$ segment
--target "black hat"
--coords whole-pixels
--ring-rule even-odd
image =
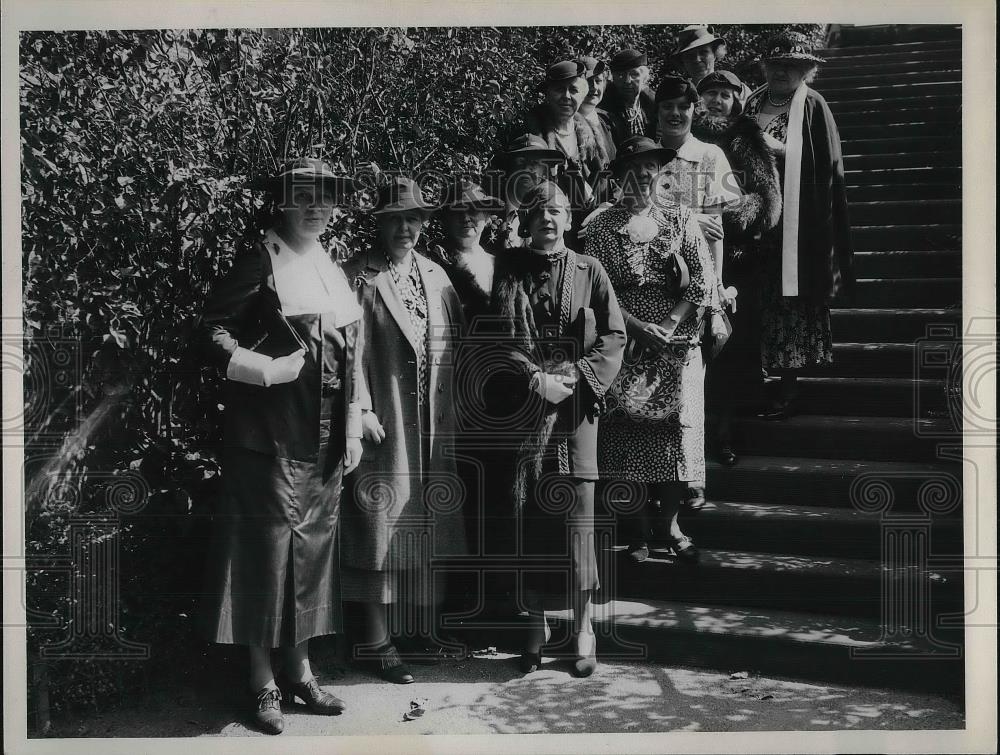
[[[355,184],[351,178],[335,174],[327,163],[317,158],[296,158],[285,162],[275,174],[258,178],[251,182],[251,188],[265,190],[274,194],[280,193],[288,186],[319,183],[332,189],[335,196],[341,198],[355,190]]]
[[[716,47],[727,44],[725,38],[714,35],[710,27],[706,25],[691,25],[680,31],[678,38],[678,45],[672,54],[673,58],[690,50],[707,45],[712,45]]]
[[[505,208],[504,203],[497,198],[485,194],[479,185],[469,179],[459,179],[447,187],[438,206],[438,210],[478,210],[489,213],[502,212]]]
[[[521,226],[520,231],[526,231],[528,227],[528,219],[532,213],[551,199],[559,199],[568,209],[570,205],[569,198],[555,181],[540,181],[530,188],[521,199],[521,205],[517,209],[517,217]]]
[[[616,156],[610,165],[612,172],[619,176],[627,164],[633,160],[650,157],[655,157],[662,165],[668,163],[676,157],[676,151],[663,147],[648,137],[640,135],[635,135],[624,140],[618,148]]]
[[[539,136],[530,133],[526,133],[513,138],[507,145],[501,156],[506,161],[519,156],[530,156],[535,159],[565,162],[566,158],[563,152],[551,147]]]
[[[661,80],[656,89],[654,99],[656,103],[665,100],[682,97],[686,97],[690,102],[698,102],[700,98],[698,91],[692,81],[685,77],[677,75],[667,75]]]
[[[382,214],[414,210],[421,210],[429,215],[436,208],[424,201],[419,185],[411,179],[404,177],[397,177],[387,186],[381,187],[378,192],[375,208],[371,209],[371,214]]]
[[[647,65],[647,58],[646,54],[634,49],[629,48],[618,52],[611,59],[609,68],[613,71],[622,71]]]
[[[792,61],[798,61],[808,63],[821,63],[825,60],[812,54],[812,50],[803,34],[791,31],[785,31],[771,37],[765,48],[766,51],[762,57],[765,62]]]
[[[743,91],[743,84],[737,75],[731,71],[725,70],[719,70],[705,76],[697,85],[697,90],[700,95],[710,89],[723,87],[732,89],[738,95]],[[742,111],[742,104],[738,96],[735,96],[733,102],[733,106],[732,115],[739,115]]]
[[[580,77],[586,77],[586,68],[585,64],[577,60],[564,60],[549,66],[546,70],[544,78],[538,85],[538,89],[543,90],[552,84],[565,82]]]
[[[607,68],[605,62],[591,56],[580,56],[579,62],[583,63],[586,68],[585,77],[589,79],[595,76],[601,75]]]

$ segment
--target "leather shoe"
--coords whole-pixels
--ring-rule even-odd
[[[407,667],[403,662],[398,651],[391,643],[388,643],[378,651],[378,655],[368,662],[374,673],[384,680],[396,684],[412,684],[415,680]]]
[[[269,734],[280,734],[284,728],[284,720],[280,705],[282,697],[280,690],[269,687],[264,687],[256,694],[253,719],[258,728],[262,731]]]
[[[685,535],[679,538],[670,537],[669,540],[674,553],[680,562],[690,565],[698,564],[700,554],[690,537]]]
[[[737,462],[737,457],[731,446],[725,445],[720,448],[719,455],[719,459],[721,463],[728,466],[734,466]]]
[[[649,555],[648,543],[643,542],[630,545],[628,550],[628,554],[631,559],[637,563],[640,563],[648,559]]]
[[[758,418],[768,421],[778,421],[786,419],[794,415],[794,409],[790,401],[782,401],[774,403],[758,414]]]
[[[345,710],[346,706],[344,702],[333,694],[325,691],[320,687],[316,678],[313,677],[303,682],[292,682],[286,679],[279,680],[278,685],[284,699],[289,703],[294,703],[296,697],[301,698],[312,713],[320,715],[339,715]]]
[[[689,487],[681,504],[690,512],[699,512],[706,508],[707,502],[705,495],[705,491],[703,487]]]

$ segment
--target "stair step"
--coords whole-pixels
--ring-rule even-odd
[[[834,361],[832,365],[816,368],[815,372],[807,370],[807,374],[817,374],[820,370],[831,376],[870,376],[911,378],[916,376],[917,371],[914,365],[915,348],[912,343],[868,343],[834,342]]]
[[[903,56],[889,59],[882,55],[865,58],[829,58],[822,66],[818,83],[830,77],[857,75],[877,75],[890,76],[896,74],[931,72],[942,70],[962,70],[962,58],[951,51],[935,51],[916,58]]]
[[[854,96],[849,92],[842,98],[824,95],[839,124],[842,113],[873,111],[888,111],[914,109],[932,110],[937,107],[941,112],[941,117],[936,120],[946,120],[960,117],[961,109],[961,96],[952,89],[946,92],[936,93],[926,93],[919,95],[910,94],[888,97],[873,92],[866,98]]]
[[[924,153],[948,150],[959,153],[961,149],[961,134],[955,135],[936,136],[929,134],[910,136],[880,136],[876,138],[868,138],[874,133],[882,133],[880,128],[878,131],[869,131],[868,137],[860,138],[842,139],[842,153],[846,155],[866,155],[877,156],[885,154],[895,154],[899,155]]]
[[[632,600],[616,599],[594,605],[594,623],[600,659],[641,658],[674,666],[691,666],[734,671],[748,670],[750,674],[933,692],[961,689],[964,670],[961,652],[952,658],[917,637],[886,638],[881,621],[777,610],[725,607],[645,598]],[[550,612],[555,637],[566,632],[572,619],[571,611]],[[864,652],[920,654],[924,657],[872,661]]]
[[[937,183],[951,184],[961,192],[962,171],[960,167],[929,167],[889,168],[874,170],[863,167],[863,162],[855,165],[845,164],[846,181],[849,186],[862,185],[904,186]]]
[[[888,44],[843,46],[834,48],[827,48],[815,51],[816,55],[829,61],[841,61],[852,58],[869,58],[874,56],[897,55],[910,59],[920,59],[929,54],[937,54],[942,52],[956,54],[961,58],[961,39],[959,35],[959,38],[934,41],[899,42]]]
[[[728,467],[711,460],[707,461],[707,493],[712,499],[783,505],[831,507],[875,511],[881,509],[875,503],[882,503],[894,514],[919,513],[918,492],[923,485],[925,499],[933,498],[930,489],[951,491],[947,500],[953,501],[956,512],[961,506],[962,469],[959,464],[948,462],[906,462],[815,459],[800,457],[776,457],[743,455],[735,466]]]
[[[854,254],[855,273],[858,278],[888,278],[931,277],[935,278],[960,277],[962,266],[961,252],[957,250],[892,250],[888,251],[858,252]]]
[[[947,307],[961,304],[962,296],[962,281],[960,277],[948,278],[857,278],[854,294],[849,299],[838,298],[837,302],[845,306],[854,306],[862,308],[883,307]]]
[[[861,308],[841,309],[833,308],[831,314],[833,335],[837,342],[867,343],[909,343],[930,337],[934,329],[954,327],[961,324],[961,309],[895,308],[886,309],[874,308]]]
[[[860,168],[866,170],[874,170],[900,168],[935,167],[961,167],[961,150],[943,150],[905,153],[855,154],[844,152],[843,157],[844,165],[847,170],[856,170]]]
[[[873,131],[873,123],[866,123],[838,126],[842,143],[852,143],[856,140],[871,138],[873,133],[877,133],[886,138],[898,138],[929,137],[933,138],[952,137],[960,140],[962,132],[961,122],[954,122],[914,121],[909,122],[892,119],[894,121],[876,125],[877,131]]]
[[[961,247],[961,225],[949,224],[907,225],[909,224],[863,226],[852,223],[852,238],[855,251],[882,251],[903,248],[918,250],[952,249]]]
[[[962,222],[962,199],[869,201],[863,202],[850,195],[849,216],[852,224],[863,226],[878,224],[885,225],[900,225],[921,223],[944,224],[957,224]]]
[[[842,87],[822,86],[818,90],[829,102],[841,102],[859,100],[863,101],[877,99],[889,102],[920,97],[938,97],[960,94],[962,88],[960,79],[925,83],[887,84],[846,85]]]
[[[820,377],[803,377],[799,379],[799,396],[796,402],[797,411],[804,414],[913,417],[926,417],[928,412],[946,412],[946,402],[945,383],[943,379],[927,378],[844,377],[824,376]]]
[[[960,184],[937,183],[905,184],[881,184],[863,185],[851,183],[847,187],[848,201],[855,202],[888,201],[961,199],[962,189]],[[848,180],[855,180],[855,174],[852,173]]]
[[[778,426],[774,422],[751,417],[736,417],[733,421],[733,436],[738,455],[740,451],[768,456],[803,455],[819,458],[854,459],[872,461],[936,461],[939,442],[943,438],[953,440],[958,432],[949,419],[914,419],[910,417],[848,416],[801,415],[788,418]]]
[[[890,43],[902,43],[942,41],[961,41],[961,26],[953,25],[927,24],[874,24],[870,25],[846,25],[837,31],[837,49],[856,45]]]
[[[817,79],[817,88],[821,93],[829,89],[869,86],[881,87],[888,84],[901,85],[909,85],[936,82],[950,82],[961,81],[962,75],[961,67],[936,66],[931,69],[917,71],[909,70],[899,71],[887,78],[885,71],[859,72],[850,69],[828,73],[825,69],[821,77]]]
[[[886,127],[891,124],[906,123],[924,123],[947,124],[960,129],[961,119],[961,110],[957,107],[946,109],[929,110],[925,108],[885,108],[881,102],[874,107],[852,109],[847,106],[834,111],[838,128],[854,126],[861,128]]]
[[[786,610],[878,618],[883,608],[883,576],[911,584],[911,589],[921,588],[931,594],[930,610],[940,613],[961,607],[961,572],[928,571],[925,565],[922,578],[916,566],[909,570],[897,570],[891,577],[878,560],[799,556],[740,550],[705,549],[699,547],[701,557],[696,568],[680,563],[667,551],[652,550],[647,560],[638,565],[622,550],[605,551],[597,556],[601,567],[601,584],[612,586],[614,599],[655,599],[740,607],[762,607]]]

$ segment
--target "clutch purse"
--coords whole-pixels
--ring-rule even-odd
[[[281,311],[275,298],[262,293],[258,297],[250,315],[245,338],[239,339],[244,347],[267,356],[276,357],[285,356],[299,349],[309,351],[303,340]]]
[[[608,391],[606,398],[607,415],[645,424],[679,424],[683,405],[681,378],[683,368],[691,359],[698,342],[694,339],[683,339],[673,343],[658,354],[651,353],[632,340],[626,348],[622,367]]]
[[[721,338],[713,338],[711,331],[710,322],[711,314],[704,316],[699,329],[703,358],[706,364],[710,362],[718,356],[727,343],[732,334],[733,329],[729,318],[724,309],[721,314],[724,323],[725,331],[725,336]]]

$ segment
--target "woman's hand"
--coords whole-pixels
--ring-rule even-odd
[[[266,385],[273,385],[292,382],[296,380],[304,364],[304,350],[300,349],[291,354],[281,357],[274,358],[266,367]]]
[[[344,468],[342,473],[345,475],[349,474],[357,468],[361,460],[363,452],[363,447],[360,438],[348,438],[343,459]]]
[[[724,235],[721,217],[704,213],[696,213],[695,215],[706,241],[710,242],[723,240]]]
[[[720,284],[718,288],[719,297],[723,308],[727,309],[734,314],[737,312],[737,289],[732,286],[725,286]]]
[[[633,333],[637,341],[642,345],[644,349],[648,350],[655,354],[659,354],[665,348],[670,344],[671,332],[659,324],[648,322],[637,323]]]
[[[776,157],[785,157],[785,144],[781,141],[770,134],[765,132],[763,135],[767,146]]]
[[[362,411],[362,430],[364,439],[377,445],[381,444],[386,435],[385,431],[375,413],[371,411]]]
[[[728,336],[728,331],[725,324],[725,321],[721,312],[712,313],[711,322],[711,334],[713,339],[717,341],[724,341]]]
[[[568,376],[538,372],[532,380],[530,386],[540,397],[553,404],[558,404],[573,395],[578,378],[574,376]]]

